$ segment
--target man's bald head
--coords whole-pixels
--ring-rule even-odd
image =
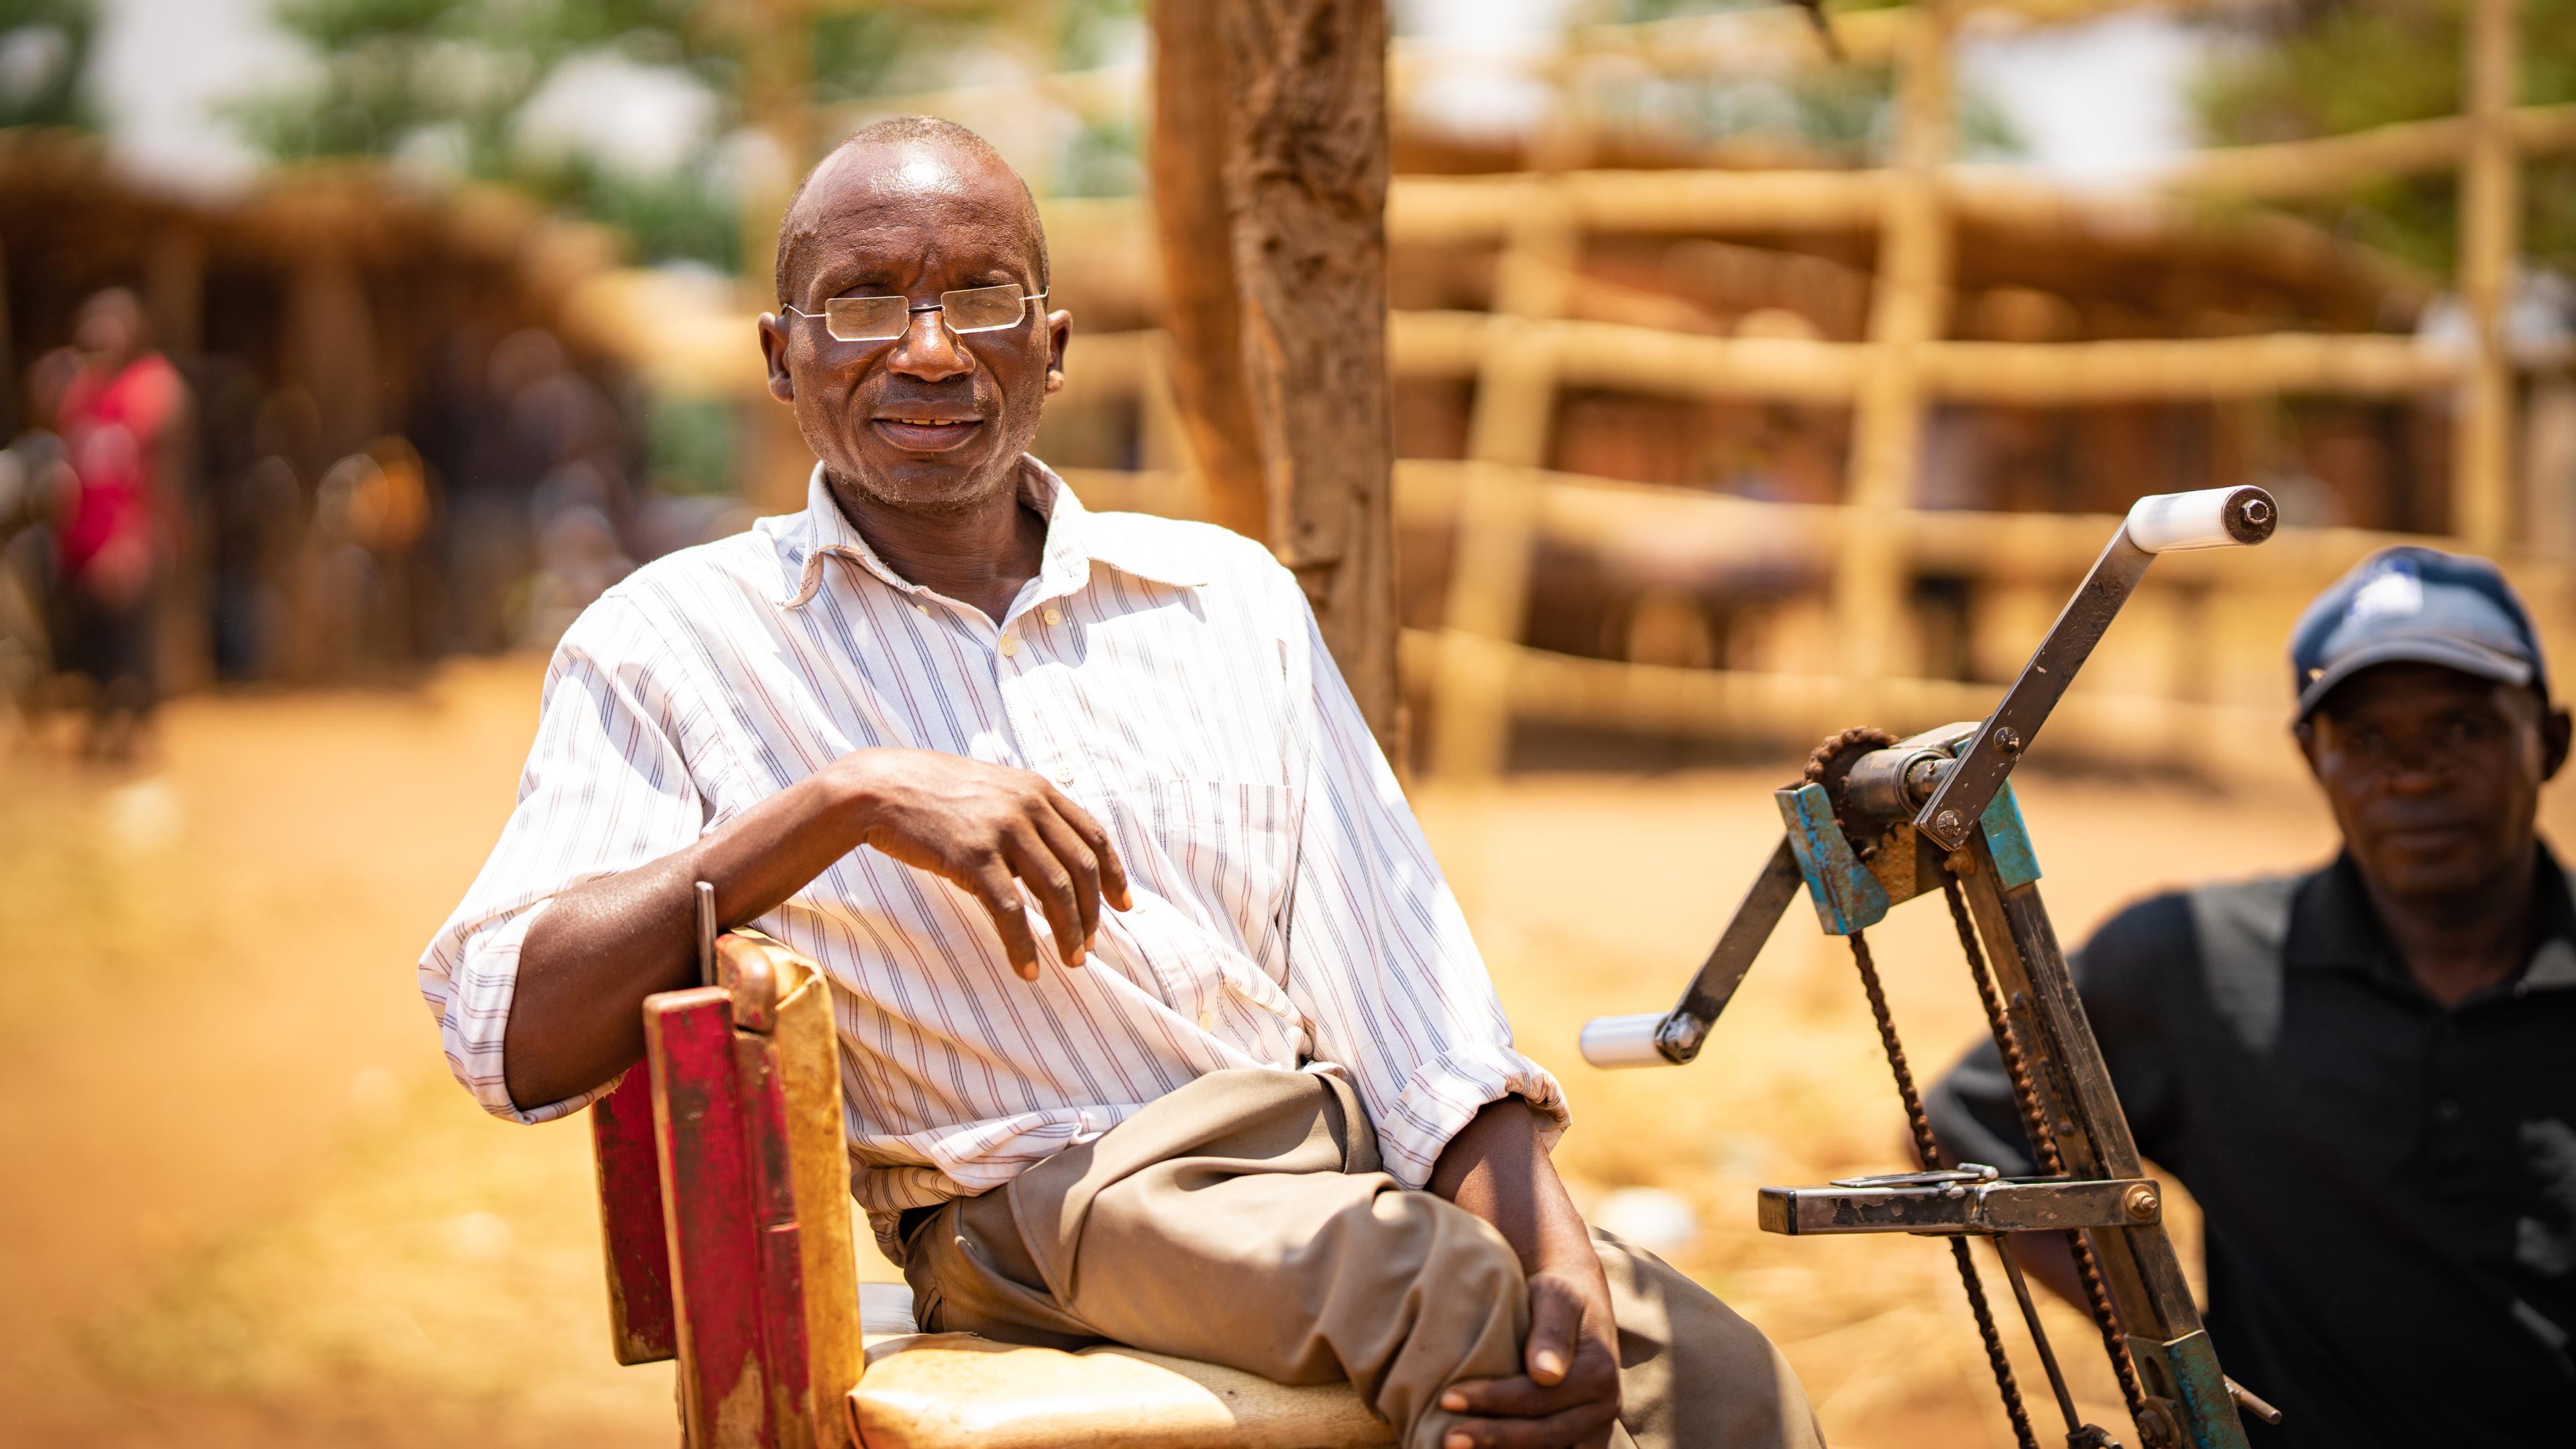
[[[848,204],[847,189],[839,183],[899,169],[898,155],[910,149],[938,153],[953,164],[944,170],[967,183],[1007,192],[994,199],[1014,209],[1025,231],[1032,272],[1040,292],[1049,288],[1050,269],[1042,223],[1027,184],[992,145],[969,128],[939,117],[916,115],[879,120],[849,135],[807,172],[790,197],[781,219],[773,285],[781,302],[795,303],[829,207]]]

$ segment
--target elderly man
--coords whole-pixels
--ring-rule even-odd
[[[1517,1051],[1464,923],[1290,576],[1256,545],[1211,527],[1090,511],[1026,449],[1062,372],[1071,318],[1048,310],[1044,239],[1027,189],[988,146],[958,126],[912,118],[860,131],[810,173],[781,225],[777,313],[759,321],[770,386],[818,456],[804,511],[643,568],[580,617],[555,654],[519,805],[490,861],[421,965],[454,1070],[495,1114],[540,1122],[588,1103],[640,1056],[643,998],[693,983],[693,882],[712,882],[724,923],[755,923],[827,968],[842,1042],[853,1187],[931,1327],[1054,1346],[1108,1339],[1307,1383],[1345,1377],[1419,1449],[1577,1445],[1810,1445],[1818,1440],[1797,1382],[1760,1334],[1670,1268],[1583,1225],[1546,1153],[1567,1119],[1556,1081]]]
[[[2311,606],[2292,639],[2298,741],[2341,829],[2343,852],[2322,870],[2157,896],[2111,919],[2077,958],[2075,976],[2141,1150],[2188,1185],[2206,1215],[2209,1335],[2229,1373],[2285,1411],[2281,1428],[2247,1425],[2255,1443],[2310,1446],[2567,1445],[2576,1428],[2576,916],[2567,875],[2535,830],[2538,793],[2568,757],[2570,716],[2551,705],[2541,648],[2522,602],[2488,562],[2406,546],[2373,555]],[[2007,1078],[1990,1043],[1972,1053],[1927,1101],[1940,1139],[1957,1158],[2032,1170]],[[2035,1270],[2079,1303],[2071,1259],[2017,1238]]]

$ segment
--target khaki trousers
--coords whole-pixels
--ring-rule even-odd
[[[922,1327],[1066,1349],[1104,1340],[1243,1369],[1288,1384],[1349,1380],[1412,1449],[1437,1449],[1452,1417],[1436,1401],[1452,1381],[1516,1376],[1527,1325],[1526,1286],[1517,1256],[1490,1224],[1429,1193],[1405,1190],[1380,1169],[1373,1135],[1358,1099],[1345,1082],[1316,1074],[1253,1068],[1212,1074],[1158,1100],[1099,1139],[1058,1153],[998,1191],[950,1203],[915,1226],[904,1251]],[[1623,1404],[1613,1442],[1649,1449],[1803,1449],[1823,1443],[1801,1385],[1761,1332],[1659,1259],[1594,1230],[1619,1328]]]

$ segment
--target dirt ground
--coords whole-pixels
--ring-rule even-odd
[[[0,1443],[61,1445],[672,1444],[669,1369],[619,1369],[609,1360],[586,1135],[576,1123],[531,1131],[486,1119],[447,1078],[411,964],[505,818],[534,715],[535,660],[456,665],[413,692],[195,699],[169,710],[153,767],[109,776],[29,746],[0,759],[0,1316]],[[1787,1240],[1752,1230],[1753,1188],[1894,1168],[1899,1118],[1845,952],[1795,910],[1696,1066],[1682,1072],[1599,1074],[1578,1063],[1573,1036],[1585,1016],[1668,1005],[1775,835],[1774,767],[1637,777],[1534,775],[1480,797],[1429,795],[1424,818],[1456,875],[1525,1046],[1563,1074],[1578,1120],[1559,1156],[1588,1204],[1629,1186],[1665,1189],[1693,1209],[1698,1231],[1672,1255],[1784,1345],[1838,1444],[1938,1446],[2008,1443],[1946,1253],[1915,1239]],[[2328,848],[2329,823],[2296,784],[2224,796],[2185,785],[2036,775],[2021,785],[2061,934],[2075,940],[2121,902],[2169,882],[2306,862]],[[1926,903],[1872,933],[1920,1069],[1937,1071],[1980,1026],[1943,913]],[[2114,1423],[2111,1382],[2077,1315],[2049,1320],[2086,1404]],[[2021,1369],[2038,1411],[2044,1392],[2025,1348]]]

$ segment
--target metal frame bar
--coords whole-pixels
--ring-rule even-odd
[[[2008,888],[1999,880],[1995,857],[1982,829],[1969,844],[1958,875],[2069,1176],[2079,1179],[2139,1179],[2144,1167],[2035,881]],[[2159,1220],[2085,1228],[2154,1414],[2170,1415],[2171,1424],[2140,1423],[2151,1449],[2158,1443],[2202,1449],[2245,1449],[2245,1435],[2170,1237]]]
[[[1938,1184],[1760,1189],[1757,1222],[1763,1231],[1792,1235],[1815,1235],[1895,1232],[1931,1235],[1987,1235],[2123,1227],[2160,1219],[2161,1198],[2152,1179],[2136,1178],[2081,1181],[2037,1179]]]
[[[2155,555],[2133,543],[2125,526],[2108,543],[2081,586],[2068,601],[2016,681],[1977,734],[1971,738],[1915,817],[1915,827],[1945,849],[1959,849],[2003,782],[2145,574]]]

